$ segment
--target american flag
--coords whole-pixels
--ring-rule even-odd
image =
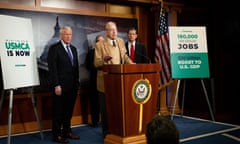
[[[168,29],[167,16],[165,11],[163,7],[161,5],[159,21],[158,26],[158,31],[156,39],[156,45],[155,54],[157,62],[160,63],[162,68],[160,76],[160,86],[166,85],[170,82],[171,78],[171,74],[170,57],[169,39],[168,33]]]

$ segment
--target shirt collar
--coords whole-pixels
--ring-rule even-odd
[[[128,41],[128,45],[130,48],[132,44],[135,46],[136,41],[132,42]]]
[[[112,41],[114,41],[116,44],[116,39],[112,40],[114,39],[107,38],[108,43],[112,45]]]
[[[70,46],[70,44],[67,44],[63,42],[65,41],[61,40],[61,42],[65,49],[67,46],[67,45]]]

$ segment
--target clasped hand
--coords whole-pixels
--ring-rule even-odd
[[[112,59],[112,57],[108,55],[107,55],[105,56],[104,57],[104,61],[108,61]]]

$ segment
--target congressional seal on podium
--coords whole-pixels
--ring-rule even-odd
[[[147,102],[149,99],[151,95],[152,91],[152,89],[151,84],[150,84],[148,79],[141,79],[137,80],[133,85],[132,90],[132,97],[135,103],[139,104],[143,104]]]

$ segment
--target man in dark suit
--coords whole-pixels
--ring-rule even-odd
[[[128,39],[128,40],[125,44],[128,56],[131,57],[132,61],[135,63],[150,63],[150,59],[147,57],[146,53],[146,49],[143,43],[138,42],[137,39],[137,31],[134,27],[130,27],[132,28],[129,28],[127,33]]]
[[[53,92],[52,107],[53,107],[52,114],[52,127],[53,141],[61,143],[69,143],[68,139],[80,139],[80,136],[73,134],[71,128],[71,120],[73,112],[75,102],[79,85],[79,76],[78,57],[77,50],[75,46],[71,45],[72,35],[72,31],[71,27],[65,26],[60,29],[60,36],[61,40],[55,44],[52,45],[49,49],[47,61],[48,61],[48,67],[51,80],[52,88]]]
[[[93,47],[90,51],[89,49],[86,59],[86,66],[88,69],[90,73],[90,108],[91,118],[92,124],[91,122],[90,126],[95,127],[97,127],[100,120],[100,109],[98,93],[97,88],[97,79],[96,81],[97,75],[97,69],[94,65],[94,61],[95,45],[98,42],[105,39],[104,38],[102,35],[97,35],[95,39],[95,42]]]

